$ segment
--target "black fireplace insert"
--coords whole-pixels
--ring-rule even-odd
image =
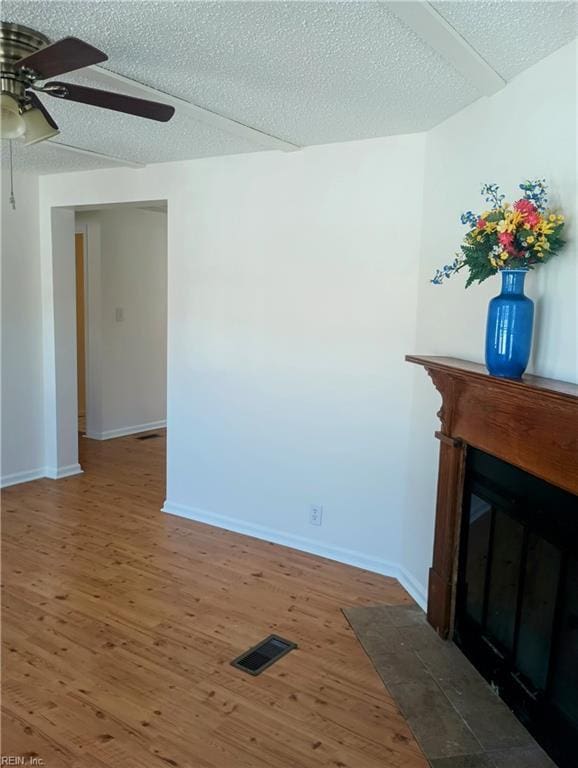
[[[560,767],[575,768],[578,754],[578,498],[494,457],[468,447],[461,531],[454,631],[454,640]]]

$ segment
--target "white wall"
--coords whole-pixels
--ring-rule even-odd
[[[78,462],[76,341],[74,211],[69,208],[55,208],[50,211],[50,233],[48,237],[52,254],[51,261],[42,260],[43,316],[45,472],[53,480],[82,472]],[[56,422],[62,427],[57,432],[50,427]]]
[[[87,213],[78,213],[76,217],[77,228],[85,228],[88,248],[87,299],[88,308],[87,383],[87,433],[89,437],[104,439],[163,426],[166,419],[167,254],[166,213],[126,206],[116,206],[110,209]],[[116,320],[116,309],[122,309],[123,321]]]
[[[428,283],[436,267],[448,262],[467,230],[458,222],[462,210],[482,211],[487,207],[478,192],[482,182],[497,182],[510,201],[521,195],[517,184],[528,178],[546,178],[551,190],[551,203],[567,213],[567,247],[553,260],[527,277],[527,292],[536,302],[534,352],[529,370],[544,376],[578,382],[577,300],[578,266],[576,243],[577,173],[576,141],[577,46],[575,41],[531,68],[491,98],[482,99],[428,133],[416,341],[414,348],[417,353],[445,355],[483,362],[486,313],[489,299],[500,291],[499,276],[464,290],[465,276],[459,274],[441,287]],[[441,400],[424,370],[415,368],[413,411],[410,427],[412,459],[407,484],[408,494],[404,507],[404,565],[424,584],[431,559],[438,447],[432,433],[440,426],[435,415]]]
[[[2,485],[23,481],[43,474],[44,459],[42,398],[43,394],[42,361],[42,306],[38,222],[38,179],[35,175],[17,174],[14,181],[17,207],[14,212],[9,205],[9,175],[3,172],[1,204],[2,242],[1,266],[2,288],[2,326],[1,385],[2,389],[1,468]]]
[[[409,136],[312,148],[293,154],[265,153],[165,165],[138,170],[118,170],[42,178],[42,207],[162,199],[168,199],[169,278],[168,355],[168,468],[167,509],[291,543],[396,574],[401,542],[400,508],[405,494],[403,471],[407,451],[412,371],[402,361],[415,339],[416,297],[425,136]],[[309,525],[309,504],[324,505],[324,522],[320,528]]]
[[[415,336],[417,253],[421,210],[424,136],[412,136],[307,149],[295,155],[262,155],[198,164],[185,176],[185,192],[169,203],[170,261],[169,328],[169,469],[166,508],[385,570],[400,561],[400,509],[405,495],[403,469],[407,450],[411,371],[401,363]],[[323,526],[309,525],[309,504],[324,505]]]

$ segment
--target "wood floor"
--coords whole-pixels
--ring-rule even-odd
[[[319,768],[426,768],[426,760],[339,609],[344,606],[410,602],[396,581],[302,553],[161,513],[164,490],[164,438],[140,442],[132,437],[103,442],[81,439],[81,461],[86,474],[58,481],[40,480],[3,491],[3,717],[2,754],[40,758],[48,768]],[[231,667],[229,661],[272,631],[297,642],[300,647],[255,679]]]

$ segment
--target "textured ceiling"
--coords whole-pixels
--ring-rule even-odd
[[[531,0],[473,0],[459,2],[449,1],[438,2],[434,0],[432,4],[460,34],[472,44],[480,54],[504,79],[509,80],[530,66],[575,38],[578,33],[578,5],[574,2],[535,2]]]
[[[152,2],[148,0],[19,2],[9,0],[2,3],[2,18],[34,27],[54,39],[76,34],[109,54],[106,68],[297,144],[308,145],[426,130],[480,97],[478,90],[381,2]],[[201,123],[181,112],[166,125],[48,98],[44,99],[62,129],[61,142],[145,163],[261,150],[262,146]],[[509,78],[577,35],[574,3],[504,2],[441,2],[433,4],[503,77]],[[17,152],[23,167],[44,172],[93,167],[100,161],[44,146]],[[90,72],[62,78],[90,84]]]
[[[27,147],[17,141],[12,141],[14,169],[19,172],[24,172],[42,174],[88,170],[93,170],[110,167],[118,167],[117,163],[85,155],[62,150],[47,142]],[[9,156],[8,141],[1,141],[1,151],[2,173],[7,171]]]

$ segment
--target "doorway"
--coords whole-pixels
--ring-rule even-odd
[[[46,276],[50,291],[44,328],[45,358],[45,476],[55,480],[84,472],[79,462],[79,447],[89,439],[106,440],[166,427],[167,321],[167,200],[153,201],[77,206],[53,206],[41,223],[41,230],[46,232]],[[111,219],[127,218],[129,225],[121,228],[111,226]],[[79,415],[84,413],[83,436],[79,439]],[[159,244],[156,253],[151,255],[153,243]]]
[[[160,203],[118,204],[75,209],[76,324],[77,380],[77,420],[81,439],[108,440],[160,429],[166,426],[167,286],[167,203]]]

